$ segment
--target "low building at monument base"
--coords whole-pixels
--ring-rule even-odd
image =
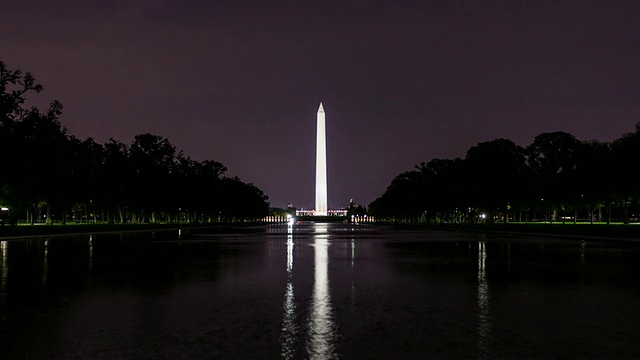
[[[320,216],[347,216],[348,214],[348,209],[344,209],[334,210],[329,209],[325,211],[327,213]],[[296,216],[317,216],[316,211],[314,210],[306,210],[302,209],[300,210],[296,210]]]

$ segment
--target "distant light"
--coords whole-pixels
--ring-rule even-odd
[[[3,211],[7,211],[10,209],[6,207],[2,207],[0,210]]]
[[[480,218],[485,219],[486,218],[486,214],[482,214],[481,213]]]
[[[292,218],[291,214],[287,214],[287,219],[291,219]]]

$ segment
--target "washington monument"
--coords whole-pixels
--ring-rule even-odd
[[[317,136],[316,159],[316,183],[315,206],[315,215],[320,216],[326,216],[328,207],[327,202],[327,183],[326,160],[326,147],[325,124],[325,113],[321,102],[317,114]]]

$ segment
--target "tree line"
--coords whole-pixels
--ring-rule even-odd
[[[370,212],[378,218],[392,221],[469,223],[486,222],[528,222],[533,221],[564,222],[607,222],[618,221],[626,223],[638,220],[640,207],[640,121],[632,131],[611,142],[593,141],[581,141],[567,132],[548,132],[537,135],[529,146],[522,147],[507,139],[498,139],[478,144],[468,149],[465,158],[445,159],[436,159],[416,165],[413,170],[403,172],[394,178],[384,193],[370,204]]]
[[[234,221],[260,218],[267,214],[269,205],[267,196],[254,185],[226,175],[227,168],[219,162],[211,160],[196,161],[186,156],[165,138],[151,134],[137,134],[129,145],[112,139],[101,145],[92,138],[81,140],[68,133],[59,120],[63,106],[55,100],[46,111],[25,105],[27,95],[41,92],[43,88],[30,73],[9,69],[0,59],[0,204],[30,223],[81,221],[116,223]]]

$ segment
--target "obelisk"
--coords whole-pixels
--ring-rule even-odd
[[[317,114],[317,136],[316,159],[316,186],[315,209],[315,216],[326,216],[328,207],[327,204],[327,183],[326,160],[326,147],[325,124],[325,113],[321,102]]]

